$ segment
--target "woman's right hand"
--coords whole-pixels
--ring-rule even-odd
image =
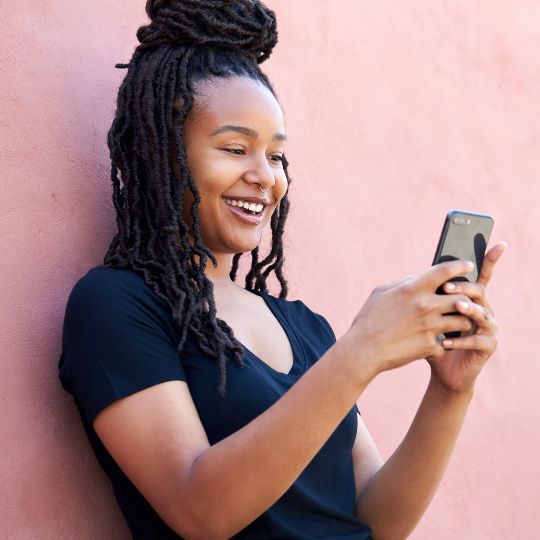
[[[414,360],[427,357],[441,357],[445,350],[436,337],[444,332],[457,331],[469,332],[472,328],[472,323],[469,318],[457,312],[456,303],[461,300],[470,303],[470,299],[463,294],[443,295],[435,293],[438,287],[453,278],[467,274],[472,270],[471,262],[460,260],[456,260],[435,265],[418,277],[408,276],[396,282],[380,286],[374,289],[347,331],[340,339],[340,345],[349,352],[353,361],[360,354],[364,362],[368,362],[369,371],[373,377],[383,371],[393,369],[409,363]]]

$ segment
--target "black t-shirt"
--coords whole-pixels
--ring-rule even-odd
[[[259,293],[287,334],[294,354],[293,366],[288,374],[276,371],[245,348],[245,365],[242,369],[233,360],[227,363],[227,395],[223,398],[217,393],[217,368],[215,360],[199,349],[194,338],[189,338],[180,356],[176,349],[180,333],[165,304],[136,272],[101,266],[89,270],[73,287],[67,303],[63,328],[62,351],[59,361],[59,375],[63,388],[73,396],[91,445],[101,465],[111,480],[116,498],[135,539],[179,539],[178,535],[168,527],[121,470],[104,447],[91,425],[99,412],[114,401],[156,384],[172,380],[186,381],[210,443],[214,444],[249,423],[279,399],[324,353],[337,340],[325,317],[312,311],[300,300],[281,299],[265,293]],[[238,539],[335,539],[364,540],[370,538],[370,528],[354,516],[355,486],[351,451],[356,436],[358,408],[353,407],[325,444],[293,484],[276,503],[234,537]]]

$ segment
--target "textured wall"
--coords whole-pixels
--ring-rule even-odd
[[[269,0],[278,15],[280,43],[266,68],[278,91],[286,113],[292,178],[286,269],[292,299],[299,297],[329,318],[338,336],[344,333],[373,286],[405,274],[422,272],[430,263],[445,212],[452,207],[491,212],[496,218],[494,237],[510,244],[492,283],[491,299],[501,328],[499,349],[481,375],[466,422],[441,487],[412,539],[423,540],[533,538],[540,523],[537,510],[540,475],[538,382],[540,371],[534,340],[540,320],[533,270],[539,265],[540,151],[540,4],[533,0],[458,0],[454,2],[335,0]],[[3,164],[0,201],[2,357],[0,361],[2,417],[0,429],[1,538],[18,539],[128,538],[127,530],[113,500],[108,483],[92,455],[71,399],[61,391],[56,374],[64,306],[71,286],[90,267],[100,263],[114,229],[106,137],[122,72],[113,68],[114,63],[128,61],[136,44],[135,29],[145,21],[144,1],[74,2],[20,0],[4,10],[0,40],[0,152]],[[376,379],[359,401],[364,417],[383,454],[387,457],[404,436],[428,380],[427,364],[420,362]]]

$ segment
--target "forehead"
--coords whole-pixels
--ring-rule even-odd
[[[229,78],[215,78],[211,80],[201,81],[195,84],[194,118],[198,118],[201,129],[210,129],[228,124],[244,125],[259,130],[267,129],[271,131],[284,133],[284,119],[281,107],[269,89],[261,83],[247,77],[233,77]]]

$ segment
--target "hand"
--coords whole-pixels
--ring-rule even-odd
[[[470,302],[470,298],[464,294],[440,295],[436,293],[437,288],[453,278],[469,273],[472,267],[467,261],[455,260],[432,266],[423,274],[417,277],[408,276],[396,282],[377,287],[357,315],[348,331],[339,341],[340,347],[344,347],[346,360],[350,358],[352,369],[360,370],[372,377],[376,376],[379,372],[402,366],[414,360],[430,357],[441,357],[447,353],[437,340],[437,336],[443,332],[456,331],[470,331],[473,327],[469,312],[466,316],[461,314],[445,315],[456,311],[455,307],[456,301]]]
[[[462,333],[461,337],[443,340],[442,344],[446,350],[445,354],[426,357],[431,367],[433,377],[444,389],[454,393],[472,390],[476,378],[488,359],[493,353],[497,347],[496,334],[498,328],[494,318],[494,314],[486,296],[486,288],[492,276],[495,265],[507,247],[507,243],[499,242],[486,253],[478,279],[476,283],[462,282],[446,282],[443,288],[449,296],[460,295],[455,297],[455,307],[458,312],[468,317],[472,322],[472,328],[467,332]],[[462,302],[461,295],[467,296],[470,300]]]

